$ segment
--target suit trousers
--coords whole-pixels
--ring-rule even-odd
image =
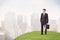
[[[41,24],[41,35],[43,35],[43,31],[45,30],[45,36],[47,34],[47,30],[46,25]],[[45,28],[45,29],[44,30],[44,28]]]

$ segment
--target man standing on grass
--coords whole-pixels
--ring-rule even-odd
[[[41,27],[41,35],[43,35],[43,28],[45,28],[45,36],[47,34],[47,30],[46,26],[48,22],[48,14],[46,13],[46,9],[43,9],[43,13],[41,13],[41,19],[40,17]]]

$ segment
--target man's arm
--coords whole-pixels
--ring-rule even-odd
[[[40,21],[41,23],[42,18],[42,14],[41,13]]]
[[[47,24],[49,20],[48,17],[48,13],[47,15]]]

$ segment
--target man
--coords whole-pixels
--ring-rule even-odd
[[[42,12],[40,20],[41,24],[41,35],[43,35],[43,28],[45,28],[45,34],[47,34],[47,30],[46,25],[48,22],[48,14],[46,13],[46,9],[43,9],[43,14]]]

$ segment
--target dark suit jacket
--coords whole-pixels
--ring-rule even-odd
[[[43,23],[43,25],[48,23],[48,14],[46,12],[44,16],[43,17],[43,12],[41,15],[40,21],[42,25]]]

